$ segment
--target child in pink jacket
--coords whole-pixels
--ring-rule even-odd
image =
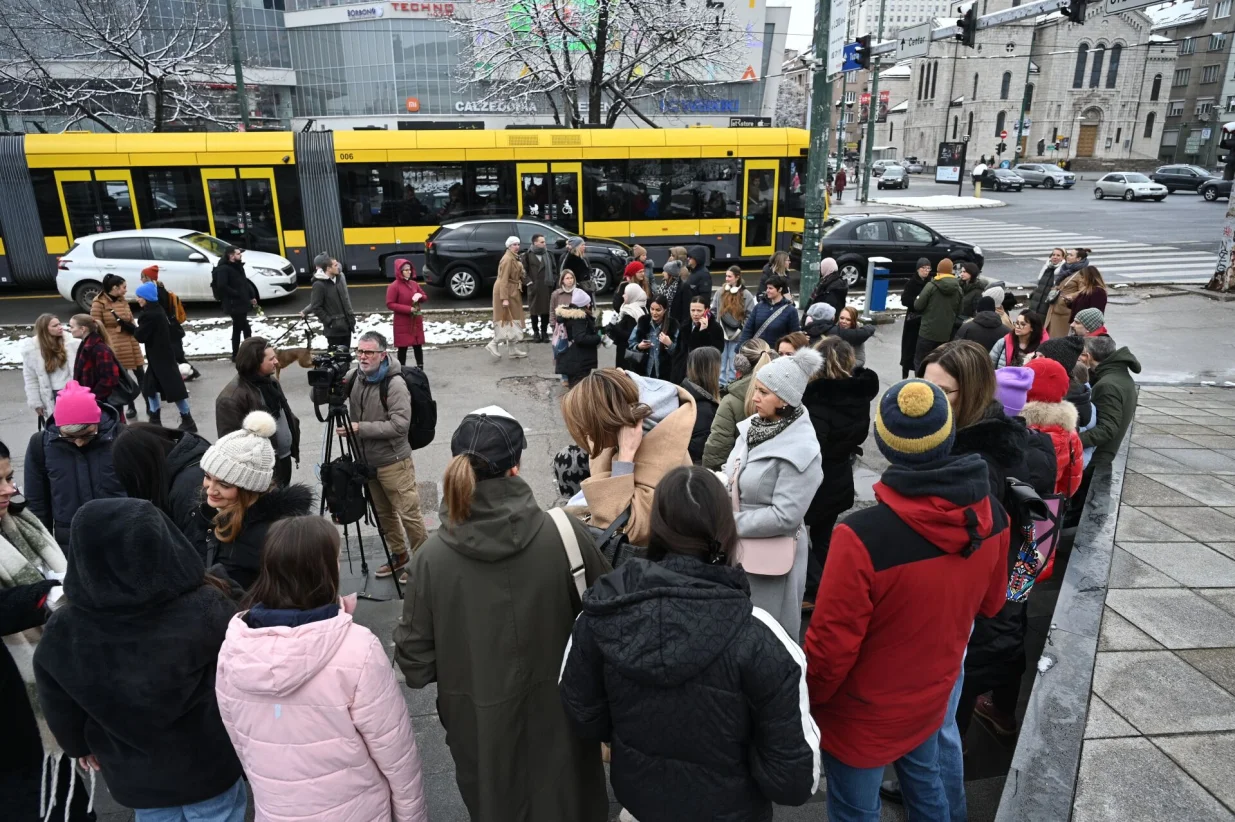
[[[329,819],[338,822],[427,822],[420,758],[405,704],[386,653],[372,632],[353,622],[354,597],[338,597],[339,536],[335,527],[322,517],[303,516],[284,519],[272,526],[262,556],[261,573],[249,595],[250,608],[232,619],[219,655],[216,688],[221,717],[251,784],[258,822]]]

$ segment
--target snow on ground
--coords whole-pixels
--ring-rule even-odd
[[[881,197],[871,200],[877,204],[916,208],[922,210],[944,210],[978,208],[989,208],[1006,206],[1005,202],[989,198],[962,197],[953,195],[937,195],[924,197]]]

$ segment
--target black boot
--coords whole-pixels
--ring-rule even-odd
[[[157,411],[149,412],[149,421],[151,424],[161,426],[161,409]]]
[[[182,414],[178,430],[194,433],[198,433],[198,429],[195,422],[190,414]]]

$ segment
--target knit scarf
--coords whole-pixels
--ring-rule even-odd
[[[39,582],[54,575],[62,578],[67,569],[67,562],[55,539],[30,511],[10,512],[0,518],[0,587],[8,588]],[[55,801],[56,782],[63,752],[49,728],[38,701],[32,660],[44,629],[38,627],[2,638],[22,677],[27,697],[35,718],[44,752],[40,810],[45,819],[49,817]],[[48,792],[48,768],[51,772],[50,796]]]
[[[756,447],[770,440],[788,428],[802,413],[802,409],[799,405],[789,416],[766,419],[758,415],[753,416],[747,435],[748,450],[752,450]]]
[[[271,376],[255,376],[252,381],[259,392],[267,411],[277,420],[282,413],[284,397],[281,387],[277,381]]]
[[[365,373],[364,380],[369,383],[381,383],[386,377],[389,370],[389,359],[384,359],[377,370],[371,374]]]

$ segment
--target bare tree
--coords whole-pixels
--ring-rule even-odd
[[[0,108],[12,113],[58,117],[63,130],[88,122],[106,131],[150,130],[157,132],[176,122],[220,124],[217,92],[210,88],[230,79],[221,47],[228,32],[226,23],[212,14],[207,3],[178,4],[172,9],[153,10],[151,0],[4,0],[0,5]]]
[[[775,125],[779,127],[804,128],[806,124],[806,113],[807,99],[805,91],[789,76],[782,77],[778,91],[776,107]]]
[[[556,123],[566,126],[613,125],[626,111],[650,125],[657,125],[638,109],[639,102],[690,89],[705,98],[714,86],[739,79],[747,37],[719,0],[493,0],[471,4],[452,24],[465,45],[460,58],[460,80],[464,85],[483,84],[482,101],[496,102],[516,112],[530,104],[547,99]]]

